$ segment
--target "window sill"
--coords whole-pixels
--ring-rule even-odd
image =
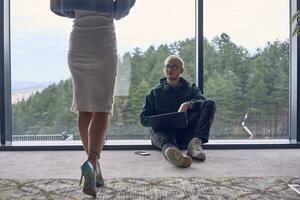
[[[204,145],[204,149],[269,149],[300,148],[300,143],[292,142],[287,139],[278,139],[274,140],[211,140],[206,144]],[[21,142],[15,142],[9,143],[5,145],[0,146],[0,150],[7,151],[16,151],[47,150],[51,151],[60,150],[83,150],[81,141],[23,141]],[[151,144],[150,140],[109,140],[105,142],[104,150],[125,150],[148,149],[155,149]]]

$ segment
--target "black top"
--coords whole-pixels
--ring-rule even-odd
[[[160,84],[151,89],[145,99],[145,103],[143,107],[142,111],[140,115],[140,121],[142,125],[146,127],[150,127],[149,116],[154,115],[168,113],[173,112],[177,112],[181,104],[185,102],[190,102],[194,108],[200,105],[205,99],[200,90],[196,85],[188,82],[184,78],[180,77],[178,86],[172,87],[167,84],[167,79],[165,78],[160,79]]]

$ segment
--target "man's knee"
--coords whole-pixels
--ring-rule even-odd
[[[213,112],[217,111],[216,110],[216,105],[215,101],[214,101],[210,99],[206,99],[203,103],[203,106],[207,109]]]

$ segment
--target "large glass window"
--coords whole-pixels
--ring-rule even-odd
[[[11,53],[12,87],[13,141],[69,141],[80,140],[76,124],[76,114],[69,111],[72,99],[72,84],[67,64],[67,55],[69,36],[73,20],[53,15],[49,9],[49,0],[29,0],[25,2],[16,0],[11,0]],[[119,61],[117,83],[115,93],[115,103],[108,134],[108,139],[149,139],[147,129],[142,127],[139,122],[139,113],[144,102],[144,98],[148,90],[157,84],[162,75],[163,60],[171,53],[177,53],[182,56],[186,64],[186,69],[183,76],[190,81],[195,82],[195,0],[184,1],[180,0],[155,0],[147,1],[139,0],[126,18],[115,22],[118,47]]]
[[[204,0],[204,93],[217,101],[218,108],[211,136],[212,139],[281,139],[288,138],[289,134],[289,17],[289,0],[266,0],[262,1],[258,0],[227,0],[223,1],[217,0]]]

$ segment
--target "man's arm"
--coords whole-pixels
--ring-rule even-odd
[[[149,118],[149,116],[153,115],[154,106],[152,105],[154,104],[153,95],[151,91],[146,97],[145,103],[142,109],[142,111],[140,115],[140,120],[141,124],[145,127],[149,127],[151,126]]]

